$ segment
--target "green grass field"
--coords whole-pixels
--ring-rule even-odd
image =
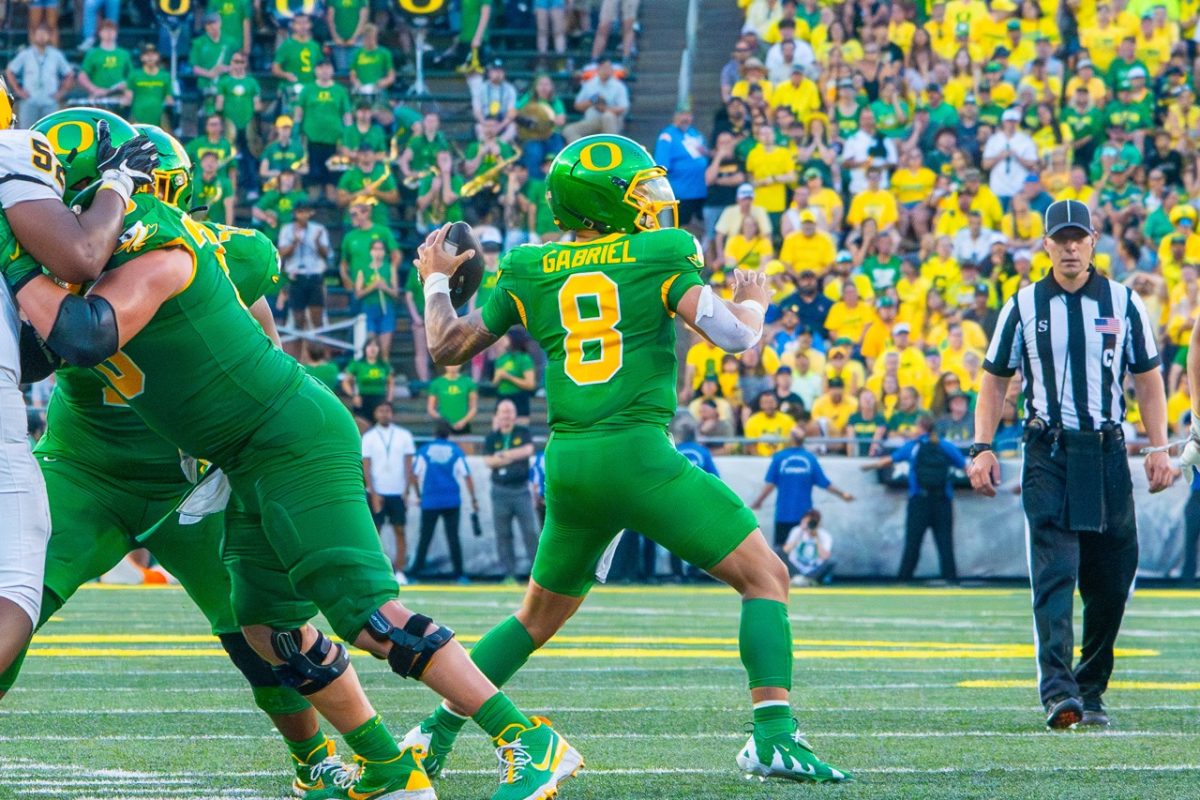
[[[526,711],[548,715],[584,754],[588,767],[562,789],[562,798],[772,798],[822,796],[841,798],[1194,798],[1200,796],[1200,651],[1196,631],[1200,593],[1142,591],[1132,602],[1121,640],[1115,686],[1107,696],[1115,724],[1111,732],[1053,734],[1043,730],[1034,684],[1028,592],[1021,590],[915,590],[865,589],[797,590],[791,604],[797,651],[795,703],[802,727],[821,755],[858,776],[852,784],[820,787],[744,781],[733,764],[749,715],[736,643],[738,603],[731,593],[715,588],[600,588],[561,636],[514,679],[509,692]],[[39,636],[17,689],[0,705],[0,798],[197,798],[280,798],[290,782],[284,750],[183,592],[173,588],[118,590],[87,588]],[[517,606],[518,589],[420,587],[405,591],[404,600],[456,629],[467,644]],[[398,736],[433,706],[433,694],[393,676],[382,663],[360,654],[355,661],[370,696]],[[490,797],[495,759],[482,733],[469,728],[437,789],[445,800]]]

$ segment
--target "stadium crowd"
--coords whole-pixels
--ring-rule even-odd
[[[686,216],[700,215],[716,284],[734,267],[765,268],[775,287],[774,325],[757,353],[733,358],[699,341],[688,351],[684,397],[703,437],[783,435],[795,424],[818,436],[845,438],[850,452],[875,454],[919,435],[919,419],[930,414],[944,439],[967,444],[973,440],[973,402],[999,306],[1021,287],[1046,275],[1050,262],[1041,245],[1043,211],[1056,198],[1087,202],[1100,233],[1095,267],[1136,290],[1152,313],[1166,354],[1170,426],[1185,431],[1191,416],[1183,365],[1197,306],[1197,270],[1200,265],[1196,141],[1200,119],[1194,96],[1197,8],[1185,3],[1091,0],[1068,2],[953,0],[944,3],[860,2],[831,5],[805,0],[743,0],[745,22],[720,77],[721,107],[706,140],[682,110],[661,139],[683,142],[668,165]],[[1016,451],[1023,404],[1014,383],[996,445],[1000,451]],[[778,444],[759,444],[756,451],[768,455]]]
[[[710,126],[683,107],[648,148],[669,171],[683,224],[701,239],[713,283],[724,289],[734,268],[765,269],[776,294],[760,346],[736,357],[685,333],[678,422],[718,453],[773,454],[798,425],[824,451],[877,456],[918,435],[920,418],[931,415],[942,438],[971,442],[974,396],[999,304],[1049,269],[1041,244],[1041,213],[1054,198],[1088,202],[1100,229],[1096,267],[1133,287],[1156,317],[1167,358],[1171,426],[1186,428],[1189,402],[1182,373],[1188,333],[1198,311],[1200,173],[1195,150],[1200,118],[1192,93],[1197,8],[1186,2],[952,0],[937,4],[741,0],[746,19],[715,87],[722,103]],[[392,5],[357,1],[269,3],[219,0],[179,18],[154,12],[149,3],[83,3],[72,59],[60,49],[58,2],[30,3],[28,42],[5,70],[27,123],[64,104],[99,104],[182,133],[194,166],[195,198],[212,219],[260,227],[276,237],[287,279],[273,302],[280,318],[303,330],[362,312],[372,341],[357,358],[304,337],[288,345],[312,372],[344,397],[368,428],[377,404],[405,400],[456,435],[485,434],[495,398],[513,400],[521,423],[545,430],[539,395],[543,356],[521,335],[510,336],[462,370],[434,371],[425,350],[422,295],[409,261],[420,236],[441,221],[466,219],[483,245],[489,270],[474,304],[487,302],[501,256],[516,245],[560,238],[545,200],[544,167],[565,142],[593,132],[624,130],[636,53],[636,2],[495,3],[485,0],[455,2],[425,61],[463,76],[454,97],[408,99],[416,27]],[[1015,452],[1023,407],[1014,382],[996,449]],[[536,32],[536,50],[521,51],[490,40],[499,27]],[[123,28],[155,19],[159,29],[131,53]],[[170,47],[179,55],[179,84],[170,73]]]

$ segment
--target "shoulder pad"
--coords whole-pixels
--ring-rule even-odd
[[[40,132],[22,129],[0,130],[0,183],[11,181],[25,181],[45,186],[53,190],[60,198],[63,192],[62,177],[62,168],[53,149],[44,135]]]
[[[686,259],[698,270],[704,268],[704,258],[701,246],[697,239],[687,230],[679,228],[668,228],[641,233],[637,236],[652,235],[656,237],[654,245],[661,250],[663,257],[670,259]]]
[[[182,214],[172,207],[162,202],[150,193],[139,193],[134,195],[126,206],[123,232],[118,238],[118,244],[113,257],[124,255],[126,261],[144,251],[161,248],[181,238],[186,230],[182,221]]]

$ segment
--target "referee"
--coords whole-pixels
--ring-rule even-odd
[[[1166,445],[1166,403],[1154,327],[1140,298],[1130,289],[1097,273],[1091,262],[1096,239],[1087,206],[1071,199],[1052,203],[1046,210],[1044,247],[1053,265],[1048,276],[1018,291],[1002,308],[987,354],[976,410],[975,437],[968,474],[975,490],[994,497],[1001,473],[991,446],[1010,377],[1021,368],[1026,420],[1022,497],[1026,517],[1040,695],[1049,729],[1066,729],[1076,724],[1104,727],[1109,724],[1102,700],[1113,668],[1113,649],[1139,558],[1130,472],[1121,424],[1124,417],[1123,385],[1127,371],[1132,374],[1143,422],[1152,446]],[[1152,493],[1170,486],[1174,473],[1164,450],[1147,455],[1144,466]],[[1072,604],[1076,581],[1084,604],[1082,654],[1073,670]]]

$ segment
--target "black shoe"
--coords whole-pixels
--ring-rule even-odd
[[[1083,702],[1083,710],[1082,717],[1078,725],[1079,727],[1106,728],[1110,726],[1110,720],[1102,702],[1099,698],[1085,698]]]
[[[1048,701],[1045,707],[1047,715],[1046,720],[1046,726],[1053,730],[1065,730],[1080,722],[1083,716],[1083,706],[1078,698],[1067,696],[1059,696]]]

